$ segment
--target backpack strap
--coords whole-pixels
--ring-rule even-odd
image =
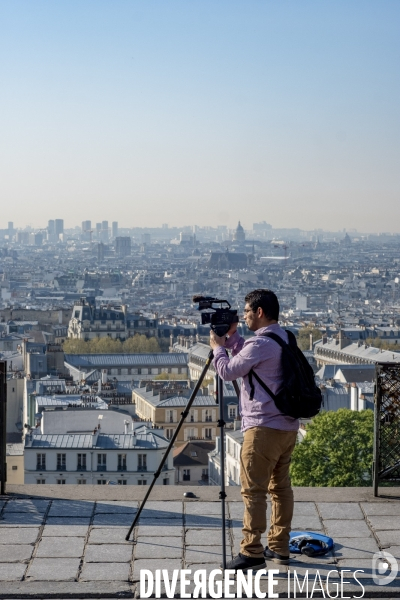
[[[252,381],[253,375],[256,380],[267,393],[271,396],[274,401],[276,401],[276,396],[270,389],[261,379],[255,372],[252,368],[248,374],[250,389],[250,395],[249,399],[252,400],[254,399],[254,394],[255,392],[253,380]],[[282,348],[288,344],[281,338],[281,337],[274,333],[270,332],[262,333],[261,336],[270,338],[277,343]],[[290,338],[289,333],[294,337],[294,335],[290,332],[288,332],[289,342],[291,341]]]

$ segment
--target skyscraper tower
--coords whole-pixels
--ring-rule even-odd
[[[112,222],[112,237],[115,238],[118,236],[118,222]]]
[[[58,235],[64,233],[64,220],[62,219],[55,219],[55,233],[58,237]]]

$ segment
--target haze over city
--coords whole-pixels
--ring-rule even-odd
[[[64,219],[66,227],[73,227],[86,218],[116,220],[128,227],[203,225],[236,227],[239,217],[247,230],[256,222],[265,220],[275,227],[334,230],[355,229],[362,232],[399,231],[399,94],[400,4],[394,1],[276,2],[156,2],[94,1],[60,3],[18,0],[1,4],[2,33],[0,39],[2,91],[0,105],[3,118],[0,169],[3,224],[13,220],[15,227],[45,227],[50,214]]]

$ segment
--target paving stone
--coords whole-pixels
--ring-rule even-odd
[[[41,526],[43,522],[44,517],[44,513],[24,512],[5,512],[5,510],[0,518],[0,527],[23,526]]]
[[[48,516],[51,517],[91,517],[94,507],[94,502],[90,501],[58,500],[53,500]]]
[[[166,543],[158,543],[158,544],[143,542],[137,542],[135,550],[135,559],[156,558],[160,559],[167,558],[165,559],[173,558],[180,559],[183,553],[181,542],[175,544],[174,542],[168,543],[168,539],[166,539]]]
[[[243,520],[244,508],[243,502],[228,502],[229,512],[231,519],[232,519]]]
[[[391,545],[391,546],[387,548],[387,552],[389,552],[395,558],[399,561],[400,561],[400,545]],[[400,568],[400,565],[399,566]]]
[[[121,598],[132,598],[136,590],[136,584],[125,582],[102,581],[98,582],[55,581],[51,582],[45,581],[11,581],[1,583],[1,598],[10,600],[18,598],[26,600],[31,599],[43,600],[45,598],[50,598],[62,600],[75,600],[78,598],[94,598],[98,599],[106,597],[110,600],[121,600]]]
[[[105,543],[110,544],[124,544],[132,546],[132,541],[126,541],[125,536],[127,535],[128,529],[125,527],[115,527],[111,528],[92,528],[90,532],[89,539],[89,544],[101,544]]]
[[[32,563],[27,574],[28,578],[33,580],[50,581],[73,581],[77,575],[80,562],[80,558],[35,558]]]
[[[183,526],[181,522],[176,521],[176,525],[171,525],[171,520],[168,524],[158,525],[144,525],[140,524],[137,530],[137,537],[165,537],[169,536],[176,537],[182,536],[183,532]]]
[[[319,561],[320,557],[315,557],[312,562],[308,562],[296,561],[291,558],[289,567],[291,579],[295,571],[297,575],[301,574],[303,577],[308,569],[309,574],[315,574],[318,569],[321,575],[325,578],[330,571],[334,572],[331,576],[335,575],[338,576],[337,569],[335,564],[324,561]],[[268,568],[275,568],[273,562],[267,560]]]
[[[140,572],[143,568],[149,570],[154,573],[158,569],[162,570],[166,569],[171,576],[173,570],[182,568],[182,564],[180,559],[144,559],[135,559],[133,566],[133,572],[132,581],[139,581],[140,576]]]
[[[99,501],[96,503],[95,512],[96,514],[100,513],[123,514],[136,514],[138,507],[138,501]]]
[[[64,539],[61,537],[45,537],[40,542],[37,550],[36,557],[41,558],[69,558],[80,557],[83,555],[84,543],[84,538],[80,537],[68,537],[68,539]]]
[[[219,515],[212,516],[190,515],[185,515],[185,526],[188,528],[221,528],[221,519]]]
[[[364,578],[372,578],[372,559],[362,559],[358,558],[356,559],[348,559],[338,560],[337,567],[339,571],[343,569],[351,569],[351,571],[362,570],[365,572],[363,573],[358,573],[357,578],[361,577]]]
[[[130,563],[85,563],[83,566],[80,581],[128,581],[129,577],[130,567]]]
[[[213,546],[209,548],[205,546],[201,547],[192,547],[188,546],[185,551],[185,561],[192,564],[197,563],[221,563],[222,559],[222,546],[218,547]],[[231,555],[230,544],[227,548],[227,554]]]
[[[300,516],[294,515],[292,522],[292,530],[299,530],[318,531],[322,530],[322,526],[321,521],[317,515],[316,517],[310,516]]]
[[[214,530],[210,531],[209,529],[189,529],[185,535],[185,540],[186,544],[190,546],[199,545],[205,546],[220,545],[222,544],[222,534],[221,530]],[[226,539],[229,544],[229,532],[227,528],[226,533]]]
[[[322,503],[318,502],[318,509],[321,515],[324,520],[329,519],[337,520],[341,519],[346,520],[348,519],[353,520],[359,520],[364,519],[364,515],[358,503]]]
[[[66,528],[70,528],[72,526],[77,526],[84,527],[88,528],[90,523],[90,517],[48,517],[46,520],[45,526],[52,526],[56,525],[58,526],[62,526]]]
[[[400,530],[388,531],[375,530],[375,534],[377,537],[382,548],[389,547],[393,545],[397,545],[399,543],[400,535]]]
[[[42,514],[45,513],[49,505],[50,500],[36,499],[11,499],[7,504],[5,508],[5,512],[25,512],[38,513]]]
[[[366,515],[371,516],[400,516],[400,502],[381,502],[361,503],[361,506]]]
[[[372,537],[372,533],[365,521],[357,521],[351,522],[347,520],[325,520],[324,524],[328,535],[333,538],[340,537],[358,537],[356,538],[365,537]]]
[[[400,526],[400,517],[392,516],[368,516],[368,521],[374,530],[398,530],[399,532]]]
[[[208,576],[211,571],[216,570],[220,570],[221,568],[221,560],[216,561],[218,562],[210,563],[186,563],[186,565],[185,569],[187,569],[192,571],[191,577],[193,577],[193,571],[198,570],[205,570]],[[230,559],[230,557],[227,552],[227,559]],[[191,586],[190,589],[191,590],[194,586]]]
[[[14,545],[8,544],[10,545],[0,545],[0,563],[11,563],[24,561],[28,561],[31,557],[34,547],[33,545]]]
[[[0,545],[17,544],[23,544],[23,545],[35,543],[37,539],[39,532],[39,528],[33,527],[11,527],[7,528],[5,527],[1,529],[0,536]]]
[[[372,558],[374,553],[378,552],[379,550],[378,546],[373,538],[362,538],[336,538],[335,540],[334,553],[336,558],[351,558],[349,559],[358,558]]]
[[[295,502],[294,507],[294,515],[297,516],[313,516],[318,517],[316,506],[314,502]]]
[[[326,554],[315,557],[309,557],[303,554],[297,554],[291,553],[290,558],[290,565],[295,567],[296,565],[311,564],[315,563],[315,562],[327,564],[334,564],[336,560],[334,556],[333,552],[329,552]]]
[[[183,513],[183,502],[179,501],[149,501],[145,503],[145,507],[141,513],[141,517],[146,518],[159,518],[163,519],[176,518],[181,518]]]
[[[221,502],[194,502],[192,503],[186,503],[186,515],[200,515],[204,516],[211,515],[216,515],[220,516],[222,508],[221,507]]]
[[[0,579],[1,585],[0,590],[3,590],[4,585],[3,582],[10,581],[20,581],[24,574],[27,567],[27,564],[17,563],[10,564],[8,563],[0,563]]]
[[[89,563],[92,562],[100,563],[111,562],[116,563],[125,562],[129,562],[132,558],[133,545],[127,543],[125,544],[115,544],[107,545],[109,544],[93,545],[87,546],[85,553],[85,562]]]
[[[61,525],[48,525],[46,524],[43,530],[42,537],[85,537],[88,532],[88,525],[67,525],[69,526]]]
[[[120,527],[125,526],[128,530],[132,523],[133,519],[133,515],[129,514],[121,513],[114,514],[100,513],[94,515],[93,524],[95,526],[106,526],[111,527],[118,526]]]

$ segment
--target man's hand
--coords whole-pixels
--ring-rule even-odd
[[[225,342],[226,340],[225,336],[220,337],[216,335],[214,331],[210,330],[210,345],[213,351],[214,350],[219,346],[224,347],[225,347]]]
[[[227,334],[229,337],[233,335],[237,330],[238,324],[240,323],[236,322],[234,323],[232,323],[227,333]]]

